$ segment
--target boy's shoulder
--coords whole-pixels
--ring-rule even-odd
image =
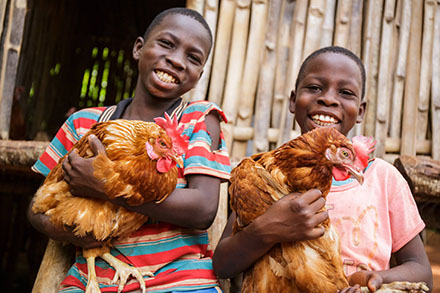
[[[104,110],[108,108],[104,106],[105,107],[96,107],[84,108],[79,110],[75,112],[70,116],[69,116],[68,120],[72,120],[71,121],[79,119],[87,119],[98,120],[100,116],[104,111]]]
[[[195,101],[189,102],[187,106],[183,112],[183,116],[205,116],[211,112],[212,111],[217,111],[220,116],[222,120],[222,121],[227,122],[227,119],[223,111],[216,103],[208,101],[202,100],[198,100],[200,101]]]

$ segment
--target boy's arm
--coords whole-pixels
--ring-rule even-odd
[[[425,282],[432,290],[433,283],[431,267],[422,242],[418,234],[403,247],[394,254],[397,264],[396,266],[387,270],[379,271],[363,271],[357,272],[350,276],[349,279],[350,285],[360,284],[362,286],[368,286],[370,290],[377,290],[382,284],[389,283],[396,281]]]
[[[319,212],[325,203],[319,190],[310,190],[302,194],[289,194],[273,204],[269,209],[241,231],[232,235],[232,226],[235,220],[235,214],[231,215],[226,228],[219,243],[216,248],[213,258],[213,264],[215,272],[220,278],[230,278],[235,276],[244,271],[252,265],[277,243],[282,242],[307,240],[321,237],[324,233],[324,228],[317,226],[328,218],[327,211]]]
[[[123,206],[129,210],[143,214],[160,221],[166,221],[166,222],[190,228],[205,229],[209,227],[215,217],[217,209],[221,179],[212,176],[204,175],[186,175],[188,187],[175,189],[162,203],[158,204],[153,202],[145,203],[136,207],[127,205],[124,199],[116,199],[112,200],[113,203]],[[94,158],[84,159],[72,151],[64,162],[63,169],[66,175],[66,179],[72,187],[71,192],[75,195],[84,195],[109,200],[105,194],[102,182],[98,181],[93,175],[93,162]],[[211,150],[218,149],[220,138],[220,121],[218,115],[211,113],[206,116],[205,121],[207,130],[211,137],[212,143]],[[95,137],[91,137],[90,146],[96,155],[98,151],[104,151],[101,142]]]

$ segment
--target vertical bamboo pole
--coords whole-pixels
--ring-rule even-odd
[[[10,4],[8,22],[7,26],[3,29],[7,30],[3,32],[5,36],[2,53],[2,66],[0,69],[0,139],[8,139],[9,135],[9,131],[12,105],[15,82],[22,41],[23,31],[27,4],[25,0],[11,0]]]
[[[378,87],[377,104],[376,115],[375,138],[377,141],[375,155],[382,158],[385,153],[385,143],[387,136],[387,132],[389,121],[389,113],[390,97],[389,82],[391,75],[391,62],[392,58],[391,51],[393,47],[391,43],[393,36],[394,20],[395,0],[386,0],[383,20],[382,25],[382,37],[380,47],[380,57],[378,81]]]
[[[243,74],[240,91],[240,95],[237,97],[240,101],[240,105],[238,111],[236,126],[251,126],[259,73],[263,52],[263,47],[266,28],[267,8],[267,0],[253,0],[252,5],[251,20],[249,36]],[[246,155],[247,141],[235,141],[233,145],[232,152],[233,156],[240,159]]]
[[[289,111],[290,92],[294,89],[297,76],[303,57],[302,55],[305,29],[306,18],[307,14],[308,0],[297,0],[296,2],[293,19],[292,40],[292,47],[289,56],[289,60],[288,75],[287,75],[285,88],[286,98],[283,105],[283,109],[281,115],[281,119],[280,132],[277,145],[280,145],[284,142],[290,139],[292,129],[293,125],[294,117]]]
[[[186,7],[190,9],[194,10],[198,12],[202,15],[204,10],[205,0],[187,0],[186,3]]]
[[[413,122],[416,121],[418,112],[417,107],[419,99],[420,63],[421,39],[422,27],[423,5],[423,1],[413,1],[412,5],[411,26],[408,53],[407,74],[407,79],[405,85],[404,101],[402,127],[401,154],[408,155],[416,155],[416,141],[417,135],[416,126],[418,124]]]
[[[264,57],[259,79],[255,118],[254,147],[254,152],[269,151],[268,137],[267,136],[270,124],[271,108],[274,85],[276,65],[276,53],[277,35],[282,4],[282,0],[271,0],[269,6],[269,20],[265,40]]]
[[[349,35],[350,29],[350,19],[352,7],[352,1],[348,0],[340,0],[338,1],[335,24],[336,22],[335,30],[334,45],[343,47],[348,48]]]
[[[285,0],[283,4],[281,21],[278,35],[277,50],[277,64],[275,82],[272,112],[273,113],[271,123],[273,128],[279,128],[281,123],[280,116],[283,109],[283,103],[286,98],[285,87],[286,79],[288,72],[289,53],[291,48],[290,35],[290,31],[295,5],[295,1],[291,0]]]
[[[361,39],[362,33],[362,27],[363,5],[363,0],[355,0],[352,5],[351,16],[350,26],[349,31],[349,41],[348,48],[354,53],[358,56],[360,56],[361,52],[362,43]]]
[[[430,97],[431,75],[432,71],[431,62],[433,39],[433,32],[435,8],[436,0],[424,0],[424,18],[423,31],[422,46],[420,70],[420,82],[419,97],[417,121],[417,136],[419,141],[425,140],[428,128],[428,116]],[[439,38],[436,42],[440,42]],[[436,65],[440,67],[440,64]]]
[[[370,136],[374,135],[377,89],[377,80],[379,56],[380,36],[380,29],[382,14],[383,0],[373,0],[368,2],[367,11],[367,18],[365,23],[364,32],[365,37],[364,42],[363,61],[366,71],[367,76],[366,79],[366,91],[365,96],[368,103],[367,110],[364,119],[364,134]]]
[[[319,48],[321,40],[321,35],[322,25],[324,20],[325,2],[320,0],[310,0],[307,19],[307,24],[304,43],[303,56],[305,57],[309,55],[314,51]]]
[[[320,47],[324,47],[331,46],[333,43],[334,23],[335,19],[336,4],[336,0],[328,0],[326,1],[324,20],[322,26],[322,31]]]
[[[0,34],[3,33],[4,18],[6,11],[6,7],[7,1],[5,0],[1,0],[0,3]]]
[[[432,82],[431,93],[432,99],[431,108],[432,120],[431,118],[432,132],[432,158],[435,160],[440,160],[440,96],[440,42],[437,40],[440,40],[440,1],[437,1],[435,16],[434,37],[433,49],[432,58]]]
[[[231,45],[230,52],[231,50],[228,67],[222,107],[229,121],[225,127],[226,131],[232,133],[231,126],[235,124],[237,113],[237,108],[239,99],[240,85],[241,85],[246,49],[249,27],[250,12],[251,0],[237,0]],[[229,149],[232,149],[232,139],[227,142]]]
[[[393,82],[393,94],[391,112],[390,137],[396,138],[400,137],[400,133],[402,109],[402,105],[403,95],[406,73],[407,54],[408,50],[411,15],[411,0],[403,0],[401,11],[401,16],[400,33],[398,45],[398,51],[397,62]]]
[[[213,61],[209,91],[209,100],[219,105],[221,105],[228,61],[229,57],[230,39],[232,34],[232,30],[235,12],[235,0],[222,0],[220,6],[220,11],[219,15],[218,28],[214,50]]]
[[[206,0],[205,6],[204,17],[208,24],[211,30],[213,39],[213,43],[212,47],[211,52],[206,62],[204,67],[204,71],[195,89],[194,90],[193,95],[189,98],[192,100],[205,100],[208,87],[209,81],[211,75],[211,71],[214,47],[215,47],[215,41],[217,25],[218,7],[218,0]]]

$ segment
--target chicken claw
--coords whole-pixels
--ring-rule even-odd
[[[380,293],[400,293],[404,292],[421,293],[428,292],[429,290],[428,286],[423,282],[419,282],[415,283],[409,282],[397,281],[387,284],[382,284],[382,286],[375,292]],[[362,287],[361,290],[363,292],[370,292],[367,287]]]
[[[142,293],[146,293],[146,289],[145,282],[142,275],[146,275],[154,278],[154,274],[151,272],[147,272],[142,274],[136,267],[133,267],[119,260],[109,253],[104,253],[101,257],[111,265],[116,270],[115,275],[111,283],[115,284],[119,280],[118,292],[122,292],[123,289],[130,275],[133,275],[137,279],[140,284],[140,286]]]
[[[101,292],[99,286],[99,284],[96,278],[95,263],[95,257],[89,257],[87,258],[88,276],[88,280],[86,288],[85,293],[99,293]]]

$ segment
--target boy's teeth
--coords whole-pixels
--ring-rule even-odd
[[[176,79],[172,76],[166,73],[167,72],[160,71],[156,71],[156,75],[158,76],[161,81],[168,83],[177,83]]]
[[[332,125],[338,123],[338,121],[334,118],[330,116],[324,115],[320,114],[322,115],[315,114],[317,115],[313,115],[312,118],[315,123],[319,125],[324,126]]]

